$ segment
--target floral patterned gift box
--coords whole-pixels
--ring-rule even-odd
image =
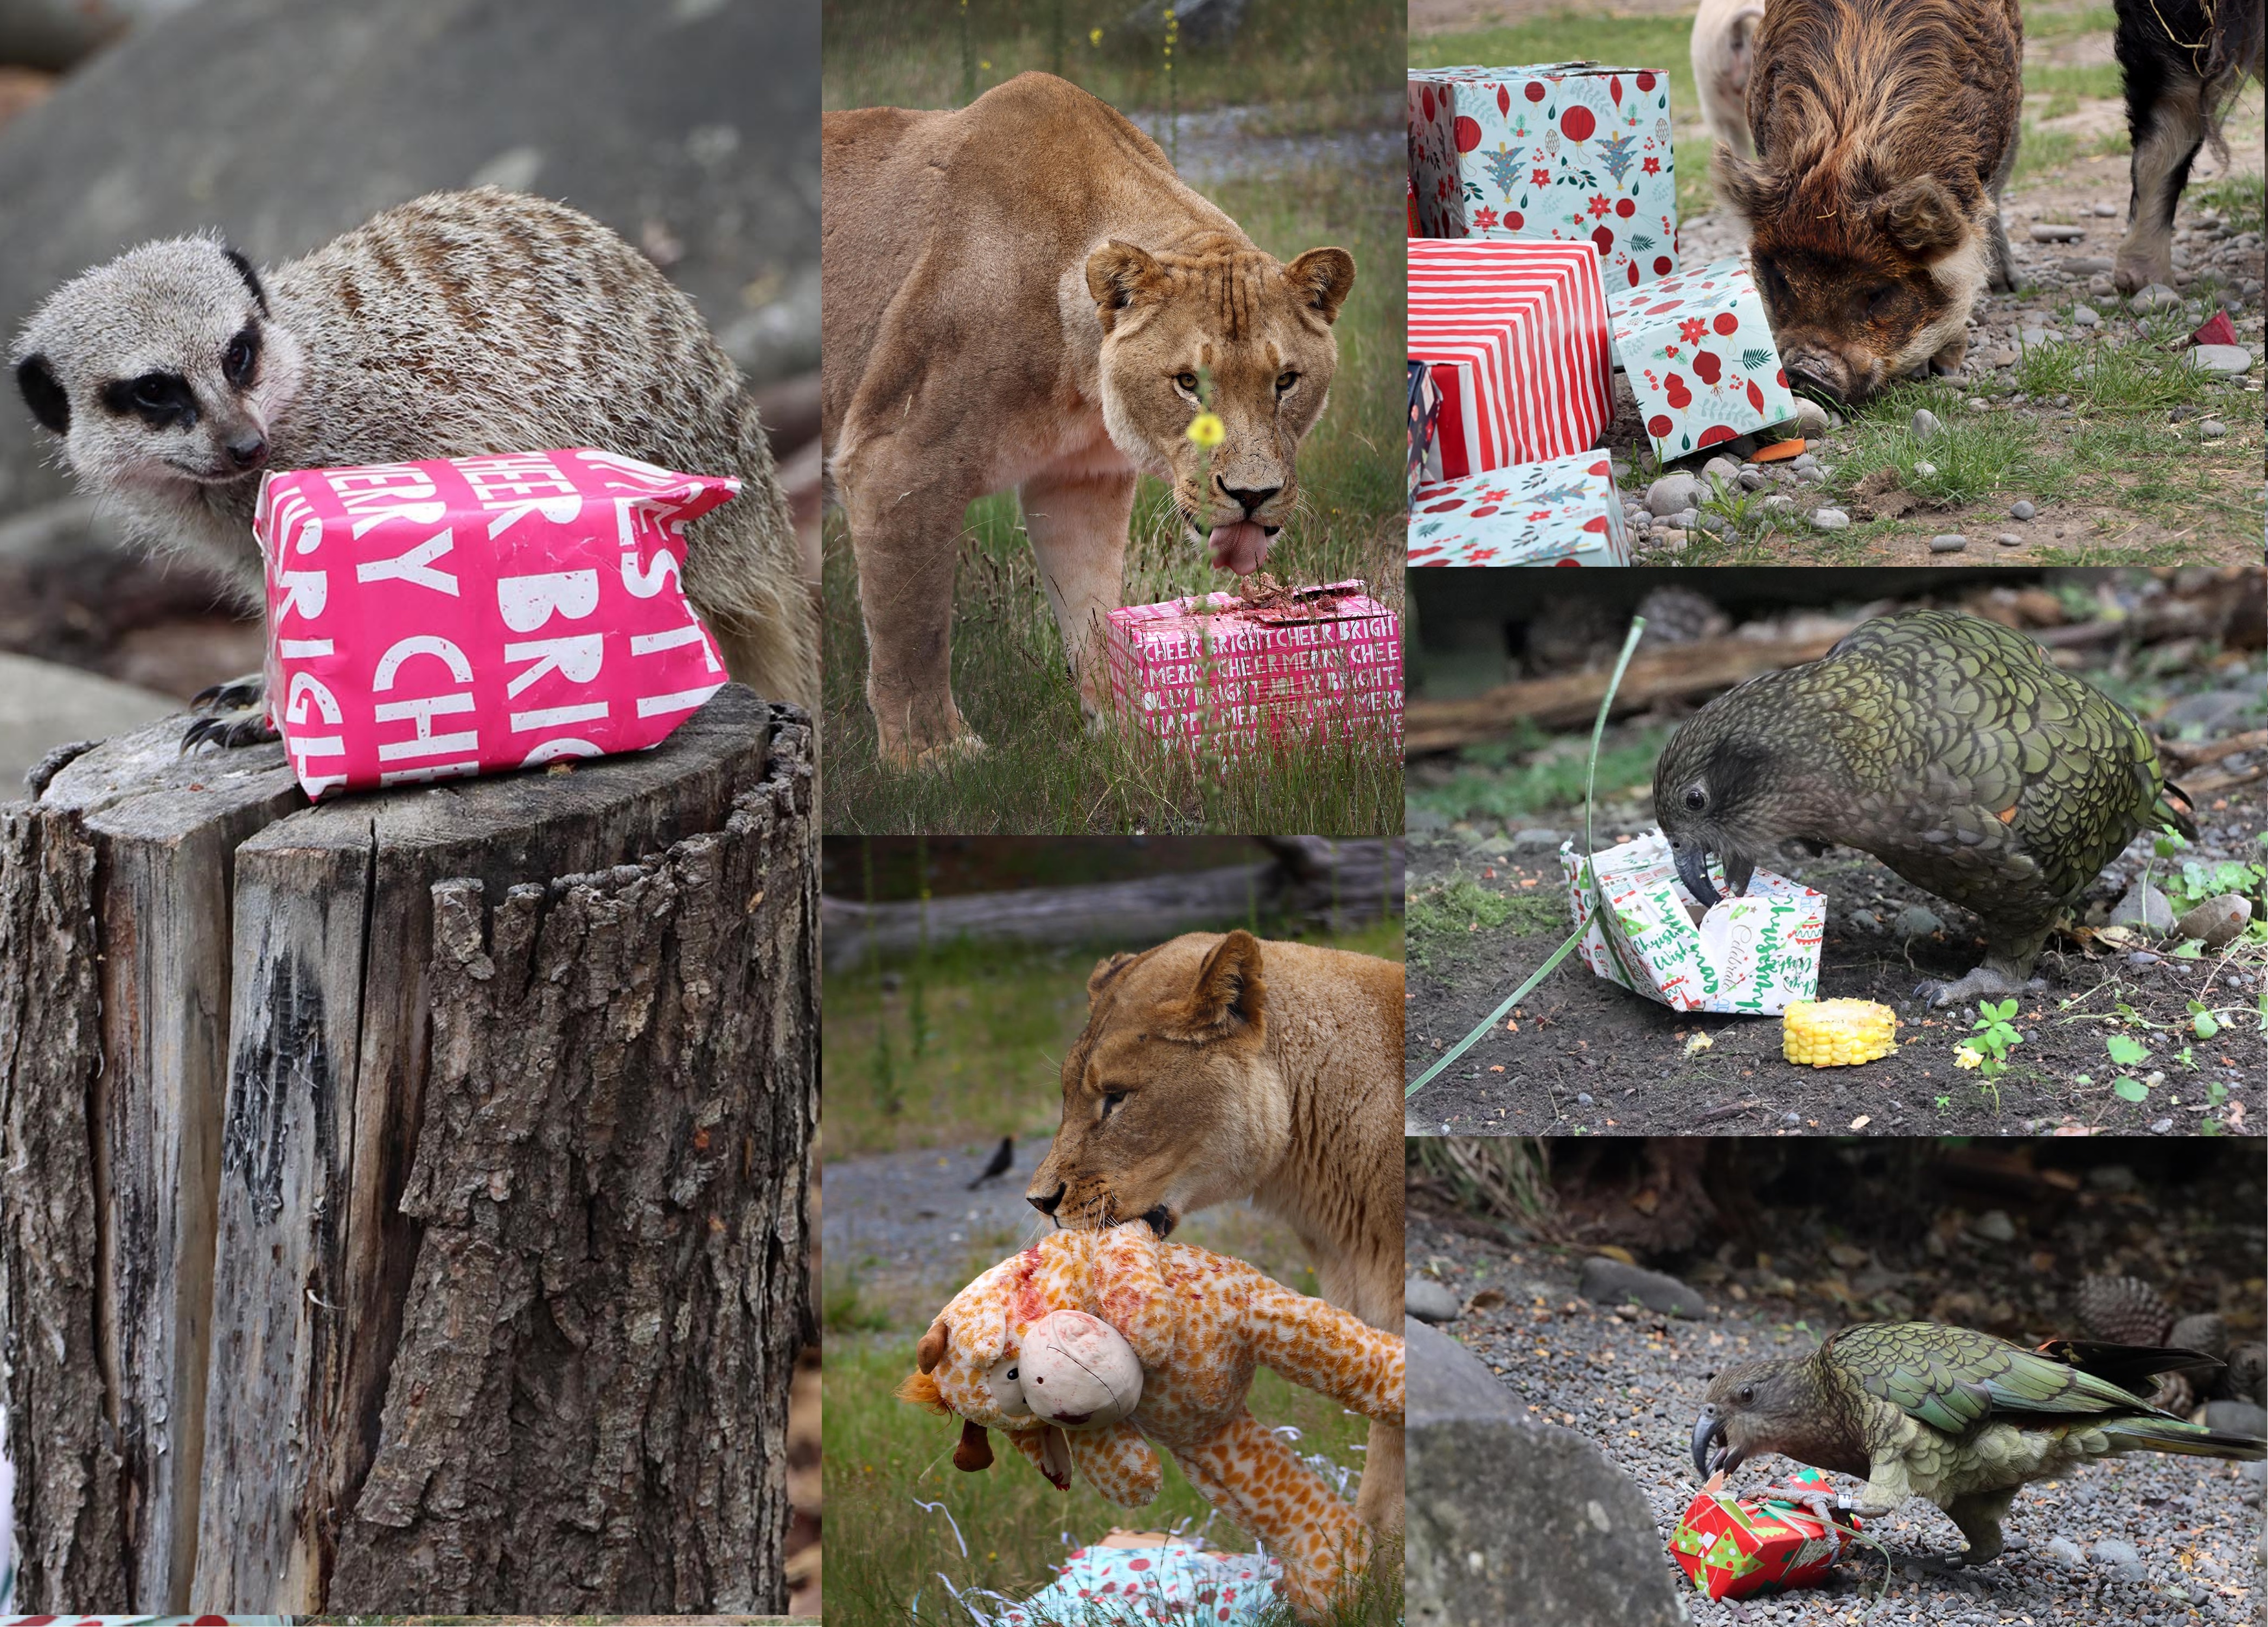
[[[1794,416],[1797,409],[1761,302],[1747,269],[1735,258],[1609,297],[1613,343],[1658,456],[1666,461]]]
[[[1603,924],[1594,917],[1587,866],[1567,842],[1560,852],[1577,925],[1587,928],[1577,951],[1595,975],[1679,1011],[1777,1015],[1793,1000],[1815,998],[1826,909],[1825,895],[1761,869],[1755,871],[1744,896],[1724,895],[1696,924],[1687,909],[1694,902],[1677,877],[1666,838],[1657,830],[1594,856],[1609,910]],[[1717,884],[1725,889],[1720,867],[1712,863]]]
[[[1670,1542],[1673,1557],[1704,1596],[1713,1599],[1744,1596],[1767,1589],[1818,1587],[1852,1537],[1838,1526],[1825,1525],[1807,1507],[1786,1498],[1734,1498],[1721,1491],[1719,1476],[1697,1495],[1682,1516]],[[1831,1499],[1834,1488],[1818,1471],[1805,1467],[1793,1477]],[[1850,1518],[1850,1530],[1862,1528],[1856,1516]]]
[[[1609,289],[1631,288],[1675,271],[1677,217],[1667,75],[1656,70],[1572,63],[1529,66],[1433,68],[1410,73],[1407,92],[1409,162],[1420,235],[1429,238],[1518,237],[1594,242]]]
[[[1628,565],[1631,556],[1620,499],[1605,452],[1593,452],[1495,470],[1465,480],[1421,487],[1413,500],[1409,541],[1409,566],[1454,565]]]

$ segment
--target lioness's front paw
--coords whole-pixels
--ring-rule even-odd
[[[918,769],[927,771],[947,768],[956,761],[984,755],[990,748],[983,739],[972,733],[965,733],[949,740],[924,748],[914,756],[913,766]]]

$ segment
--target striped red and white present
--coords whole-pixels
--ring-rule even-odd
[[[1440,423],[1444,473],[1454,479],[1508,466],[1570,455],[1593,447],[1614,415],[1606,298],[1594,245],[1515,240],[1416,239],[1409,242],[1409,356],[1440,370],[1444,396]]]

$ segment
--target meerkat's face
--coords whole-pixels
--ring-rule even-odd
[[[63,438],[68,463],[81,479],[99,490],[156,492],[180,496],[256,478],[270,456],[270,427],[297,391],[302,353],[288,330],[271,320],[265,291],[249,260],[214,238],[198,237],[146,244],[66,283],[36,312],[18,340],[13,357],[18,386],[39,423]]]

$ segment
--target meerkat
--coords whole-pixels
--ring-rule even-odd
[[[790,517],[756,409],[691,300],[613,231],[568,206],[494,188],[429,195],[385,211],[308,255],[262,272],[216,233],[160,240],[133,249],[63,285],[32,315],[12,350],[17,381],[38,423],[62,438],[62,460],[78,483],[145,546],[189,554],[217,568],[247,610],[262,603],[262,568],[251,524],[262,472],[590,446],[681,471],[738,477],[741,494],[688,527],[684,585],[717,637],[732,676],[768,697],[816,705],[816,632]],[[254,706],[233,718],[201,718],[185,742],[269,740],[255,679],[207,692],[225,704]]]

